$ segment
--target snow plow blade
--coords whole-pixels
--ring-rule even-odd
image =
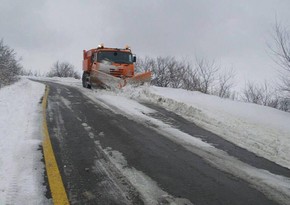
[[[111,75],[98,70],[95,70],[91,72],[90,79],[92,87],[104,87],[116,89],[117,88],[119,89],[125,86],[126,85],[126,81],[123,79],[116,77],[115,77]]]
[[[123,79],[121,78],[115,77],[111,75],[104,72],[97,70],[95,70],[91,72],[90,79],[92,87],[105,87],[113,89],[120,89],[128,84],[136,86],[144,84],[146,82],[150,82],[151,80],[151,73],[150,71],[143,73],[138,74],[130,78]]]
[[[137,74],[131,78],[127,78],[126,80],[127,84],[134,85],[139,86],[137,85],[142,85],[147,82],[150,82],[151,80],[151,71],[148,71],[144,73]]]

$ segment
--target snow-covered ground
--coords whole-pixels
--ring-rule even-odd
[[[120,90],[90,90],[82,88],[81,81],[68,78],[41,78],[45,80],[65,84],[76,88],[93,100],[114,111],[145,124],[156,124],[159,128],[152,128],[189,150],[202,157],[214,166],[220,169],[233,174],[247,181],[268,195],[270,195],[282,204],[289,204],[290,198],[290,182],[287,178],[273,174],[267,171],[258,169],[244,163],[198,138],[189,135],[148,115],[154,111],[139,103],[141,101],[145,101],[155,103],[184,117],[234,143],[285,167],[290,168],[290,113],[283,112],[275,109],[258,105],[234,101],[200,93],[178,89],[143,86],[135,88],[128,86]],[[29,200],[45,202],[45,198],[40,199],[35,196],[43,194],[45,188],[41,186],[43,170],[43,164],[39,162],[41,154],[37,149],[41,142],[41,137],[39,137],[41,122],[41,108],[38,103],[44,91],[44,85],[24,79],[14,85],[0,89],[0,131],[1,135],[0,142],[0,150],[5,155],[0,155],[0,204],[10,202],[17,191],[19,199],[26,197],[25,193],[31,192]],[[127,170],[128,168],[122,166],[126,159],[118,160],[123,153],[118,153],[117,157],[111,159],[123,173],[140,172],[136,170]],[[15,183],[23,180],[21,184]],[[113,154],[117,152],[112,150]]]
[[[42,142],[42,134],[41,130],[42,120],[42,109],[40,101],[44,93],[44,85],[42,84],[33,82],[27,79],[23,79],[12,85],[0,89],[0,175],[0,204],[25,204],[30,205],[47,204],[51,203],[44,196],[46,189],[43,185],[44,164],[41,162],[42,154],[39,148]]]
[[[249,103],[239,102],[203,94],[199,92],[195,92],[178,89],[151,87],[144,90],[135,91],[139,94],[132,94],[135,96],[141,95],[142,98],[159,104],[181,115],[186,117],[200,126],[205,128],[232,142],[257,154],[286,167],[290,168],[290,113],[283,112],[272,108]]]

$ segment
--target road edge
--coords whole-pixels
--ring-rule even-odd
[[[49,90],[49,86],[46,85],[45,89],[45,93],[42,101],[43,119],[43,133],[44,137],[43,142],[43,149],[45,165],[47,173],[49,185],[53,201],[53,204],[58,205],[69,205],[69,202],[58,167],[57,164],[51,143],[47,125],[46,114],[47,102]]]

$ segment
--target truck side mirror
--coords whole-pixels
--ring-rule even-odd
[[[136,62],[136,57],[137,56],[133,55],[133,62]]]

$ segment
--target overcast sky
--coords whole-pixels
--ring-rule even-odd
[[[273,79],[276,75],[276,65],[269,56],[266,43],[271,41],[271,34],[276,17],[284,26],[290,26],[290,0],[284,0],[163,0],[130,1],[126,0],[72,0],[68,1],[60,0],[0,0],[0,37],[23,58],[22,63],[26,69],[37,70],[44,72],[49,70],[54,62],[58,60],[71,62],[81,72],[82,58],[82,50],[92,48],[103,42],[107,47],[123,47],[128,44],[137,56],[175,56],[179,58],[185,58],[192,62],[196,56],[215,60],[225,67],[233,67],[237,74],[237,81],[243,82],[247,79],[261,81],[265,79]]]

